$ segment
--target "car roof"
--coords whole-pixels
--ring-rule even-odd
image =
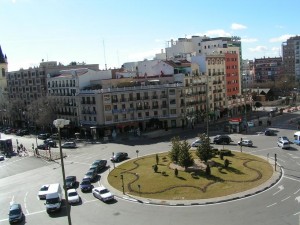
[[[106,189],[108,189],[102,185],[98,187],[93,188],[100,191]]]
[[[67,193],[73,192],[77,192],[76,189],[69,189],[68,188]]]

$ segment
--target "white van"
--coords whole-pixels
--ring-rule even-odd
[[[62,189],[59,183],[54,183],[56,184],[50,184],[46,197],[46,201],[45,206],[46,204],[46,209],[47,213],[56,212],[54,211],[59,211],[61,207],[62,203]]]
[[[298,144],[296,145],[300,145],[300,131],[298,131],[294,133],[294,138],[293,143]]]

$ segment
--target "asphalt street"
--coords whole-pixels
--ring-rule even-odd
[[[241,137],[251,139],[254,143],[254,147],[243,147],[242,151],[270,158],[270,163],[274,163],[274,156],[276,152],[278,161],[283,170],[283,175],[277,184],[264,191],[246,198],[220,203],[197,206],[193,205],[187,206],[172,206],[141,203],[123,195],[118,191],[110,189],[117,196],[115,201],[110,203],[104,203],[94,198],[91,193],[84,194],[78,189],[79,194],[82,199],[82,204],[71,207],[72,224],[106,224],[110,225],[117,224],[127,225],[138,224],[148,225],[159,224],[169,225],[184,224],[203,224],[207,225],[220,224],[236,225],[241,224],[250,225],[254,224],[275,225],[299,224],[300,208],[300,155],[299,151],[300,147],[293,144],[291,150],[281,150],[276,144],[278,136],[287,136],[292,140],[297,125],[289,123],[290,119],[299,117],[300,113],[296,112],[273,118],[271,128],[277,131],[276,136],[265,136],[259,130],[250,134],[231,134],[234,143],[230,145],[231,149],[240,151],[240,147],[236,144]],[[64,207],[61,212],[53,216],[49,216],[45,210],[44,202],[37,198],[38,189],[44,184],[62,182],[60,161],[52,162],[31,156],[16,156],[0,162],[0,224],[8,224],[8,214],[9,203],[13,201],[21,203],[25,214],[25,220],[27,224],[67,224],[66,208]],[[131,140],[113,143],[97,144],[79,144],[78,148],[73,150],[69,149],[63,150],[67,155],[65,162],[66,175],[76,175],[79,182],[93,161],[97,159],[109,159],[113,152],[124,151],[128,153],[130,158],[135,158],[137,149],[140,156],[160,152],[168,151],[170,147],[170,137],[160,137],[162,138]],[[34,137],[18,137],[7,135],[13,138],[14,145],[16,145],[16,138],[28,149],[37,142]],[[186,130],[183,135],[187,138],[190,143],[195,140],[198,132],[196,128],[193,130]],[[101,174],[94,186],[98,186],[102,183],[106,183],[104,179],[114,166],[109,161],[110,168]]]

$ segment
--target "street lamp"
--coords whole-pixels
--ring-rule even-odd
[[[70,209],[70,204],[69,206],[67,191],[66,186],[65,171],[64,167],[63,156],[61,144],[61,133],[60,129],[64,127],[65,125],[69,125],[70,121],[68,120],[61,119],[57,119],[53,121],[53,125],[58,129],[59,141],[59,145],[60,155],[62,171],[63,179],[63,184],[65,195],[66,201],[66,205],[68,220],[68,224],[70,225],[72,224],[71,220]]]
[[[125,195],[124,184],[124,179],[123,174],[119,175],[121,176],[122,184],[123,195],[124,193]]]

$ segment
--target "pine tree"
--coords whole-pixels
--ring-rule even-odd
[[[190,148],[190,146],[186,140],[185,140],[180,143],[180,151],[178,159],[178,164],[186,169],[188,167],[193,165],[193,159],[191,153],[189,152]]]
[[[202,134],[201,136],[200,134],[201,144],[197,147],[196,154],[202,161],[206,162],[214,156],[213,151],[212,153],[210,145],[210,141],[209,137],[206,136],[206,134]]]
[[[172,161],[176,163],[178,162],[179,155],[180,149],[180,138],[177,136],[178,137],[174,137],[171,139],[172,147],[169,153],[169,155]]]

